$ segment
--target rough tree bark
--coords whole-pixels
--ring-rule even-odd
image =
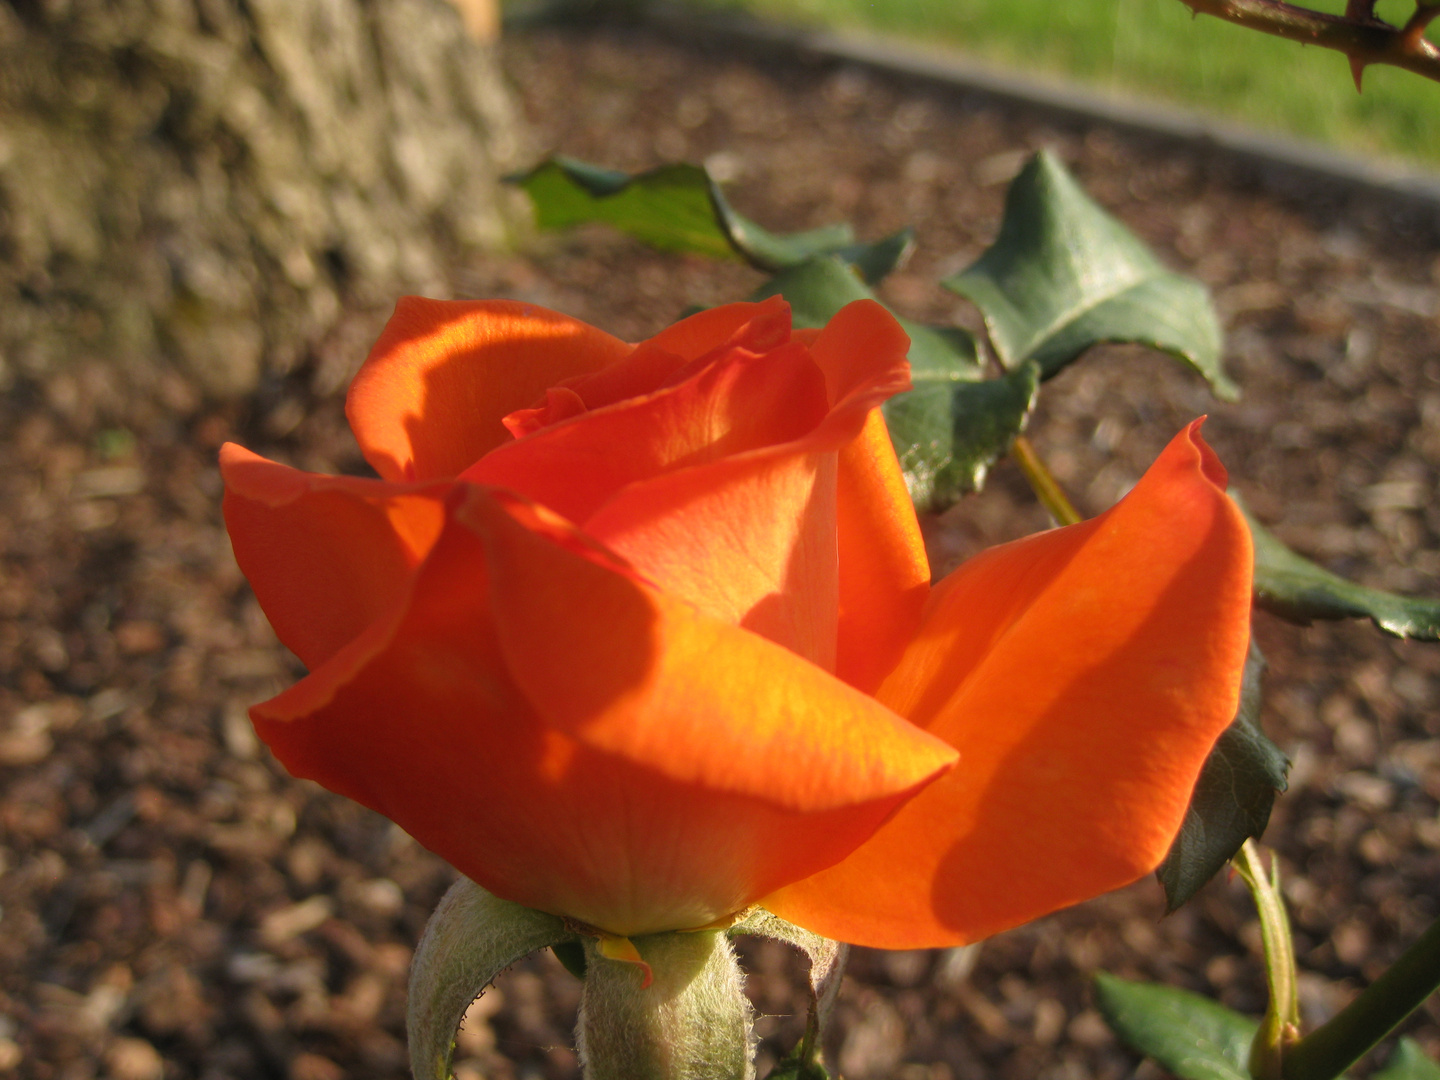
[[[214,398],[243,393],[311,357],[348,304],[379,305],[402,291],[444,291],[446,265],[463,252],[504,242],[515,204],[497,185],[500,174],[520,163],[521,134],[493,50],[465,35],[457,9],[441,0],[0,0],[0,384],[17,376],[42,380],[76,365],[103,364],[123,388],[149,393],[178,378]]]

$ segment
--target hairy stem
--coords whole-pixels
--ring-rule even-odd
[[[585,1080],[754,1080],[751,1008],[743,990],[743,980],[728,938],[720,931],[704,930],[661,934],[638,938],[632,943],[644,964],[610,959],[594,938],[585,938],[586,972],[578,1029],[580,1053]],[[650,969],[652,982],[646,983],[645,964]]]
[[[1232,23],[1294,41],[1339,51],[1349,57],[1354,68],[1361,69],[1368,64],[1389,64],[1440,82],[1440,49],[1423,38],[1423,25],[1418,33],[1407,34],[1405,30],[1391,26],[1373,17],[1373,5],[1365,3],[1351,4],[1346,15],[1334,15],[1315,11],[1279,0],[1179,0],[1197,14],[1208,14]]]

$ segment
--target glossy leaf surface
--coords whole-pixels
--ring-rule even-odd
[[[1403,638],[1440,641],[1440,601],[1422,598],[1410,598],[1362,586],[1346,580],[1297,554],[1264,528],[1242,504],[1254,541],[1256,563],[1254,585],[1258,605],[1290,621],[1304,625],[1315,619],[1370,618],[1384,632]]]
[[[1173,911],[1184,904],[1232,858],[1247,838],[1261,836],[1268,822],[1275,796],[1287,787],[1288,759],[1263,731],[1260,721],[1262,679],[1267,662],[1252,638],[1243,678],[1240,705],[1235,719],[1218,740],[1202,770],[1179,834],[1157,874],[1166,894],[1168,910]]]
[[[792,234],[775,234],[733,211],[705,167],[687,164],[668,165],[633,176],[557,155],[515,181],[531,196],[540,228],[560,228],[595,222],[606,223],[656,248],[719,257],[741,257],[758,268],[772,272],[800,263],[814,254],[845,249],[853,260],[867,257],[874,265],[883,266],[886,258],[897,260],[901,254],[893,252],[894,237],[884,251],[871,254],[872,245],[856,245],[849,225],[839,224]]]
[[[857,299],[877,299],[850,262],[838,255],[821,255],[780,273],[764,284],[750,299],[757,300],[781,294],[791,306],[793,323],[798,328],[822,328],[841,308]],[[979,380],[983,375],[973,337],[959,328],[936,328],[896,316],[911,341],[909,360],[913,371],[949,372],[952,380]]]
[[[1006,453],[1015,437],[1023,431],[1039,393],[1039,366],[1029,360],[1016,369],[999,378],[976,382],[966,381],[945,370],[913,369],[914,390],[888,400],[882,408],[916,510],[938,514],[959,500],[962,495],[980,490],[990,467]]]
[[[1134,982],[1101,972],[1095,978],[1096,1003],[1109,1026],[1126,1045],[1152,1059],[1182,1080],[1251,1080],[1247,1064],[1251,1043],[1259,1025],[1254,1021],[1198,994],[1158,984]]]
[[[1218,396],[1232,400],[1239,392],[1221,366],[1222,332],[1207,289],[1201,282],[1167,270],[1138,238],[1090,198],[1055,156],[1042,151],[1019,174],[1008,191],[999,237],[974,265],[943,284],[974,302],[983,312],[995,348],[1004,365],[1013,369],[1029,358],[1039,362],[1043,378],[1051,377],[1095,344],[1108,341],[1146,344],[1184,360],[1207,379]]]

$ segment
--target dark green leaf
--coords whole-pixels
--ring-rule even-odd
[[[889,237],[867,244],[853,244],[837,249],[834,253],[853,266],[867,284],[876,285],[890,273],[904,264],[913,252],[915,245],[913,229],[907,227]]]
[[[717,184],[703,167],[686,164],[668,165],[633,176],[557,155],[530,172],[513,178],[532,198],[540,228],[560,228],[593,222],[609,224],[656,248],[719,257],[740,256],[758,268],[772,272],[796,265],[815,254],[844,250],[856,261],[865,260],[867,267],[893,266],[903,253],[894,249],[896,237],[870,245],[856,245],[849,225],[839,224],[789,235],[774,234],[732,210]]]
[[[1201,995],[1158,984],[1131,982],[1103,972],[1096,975],[1096,1002],[1107,1023],[1122,1041],[1136,1051],[1147,1056],[1183,1080],[1251,1080],[1247,1065],[1250,1047],[1259,1024]]]
[[[989,468],[1008,451],[1015,437],[1023,431],[1036,400],[1039,384],[1039,367],[1031,360],[999,378],[977,382],[955,381],[943,372],[912,370],[913,390],[889,399],[882,407],[913,503],[919,511],[938,513],[954,504],[964,494],[980,490]]]
[[[1266,661],[1252,638],[1242,680],[1240,705],[1235,718],[1216,743],[1202,769],[1180,831],[1157,873],[1166,893],[1168,910],[1173,911],[1185,903],[1233,857],[1247,838],[1260,836],[1266,828],[1276,794],[1286,789],[1289,761],[1260,728],[1261,687]]]
[[[709,195],[710,180],[704,170],[692,165],[665,166],[635,177],[564,158],[554,158],[516,180],[532,198],[540,228],[562,228],[593,222],[609,224],[656,248],[731,258],[737,253],[719,223]]]
[[[1370,618],[1381,630],[1401,638],[1440,640],[1440,601],[1421,598],[1409,598],[1354,584],[1297,555],[1261,526],[1242,504],[1254,540],[1255,556],[1254,586],[1257,605],[1281,617],[1304,625],[1315,619]]]
[[[1402,1038],[1391,1055],[1384,1069],[1373,1075],[1373,1080],[1440,1080],[1440,1066],[1428,1058],[1418,1044],[1412,1039]]]
[[[871,245],[855,245],[853,232],[849,224],[841,223],[792,234],[775,234],[735,212],[721,194],[719,187],[706,173],[709,194],[719,224],[738,253],[758,269],[774,272],[796,265],[814,255],[833,252],[849,247],[865,250]]]
[[[1025,167],[1008,191],[999,237],[973,266],[943,283],[982,309],[995,348],[1005,366],[1013,368],[1028,358],[1038,360],[1044,378],[1051,377],[1093,345],[1103,342],[1138,342],[1175,355],[1203,374],[1219,397],[1232,400],[1238,392],[1221,367],[1222,333],[1205,285],[1165,269],[1139,239],[1092,200],[1052,154],[1042,151]]]
[[[813,257],[796,267],[783,271],[767,282],[751,298],[756,300],[779,294],[790,303],[795,327],[823,327],[839,309],[857,299],[877,299],[848,262],[837,255]],[[911,340],[910,363],[918,371],[950,372],[953,380],[979,380],[983,375],[972,336],[960,329],[931,327],[896,316]]]

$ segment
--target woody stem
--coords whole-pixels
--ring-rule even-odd
[[[1335,50],[1347,55],[1355,66],[1386,63],[1440,82],[1440,49],[1423,39],[1423,24],[1417,33],[1396,28],[1373,17],[1373,4],[1352,4],[1347,15],[1333,15],[1277,0],[1180,0],[1196,14],[1208,14],[1235,24],[1298,42]]]

